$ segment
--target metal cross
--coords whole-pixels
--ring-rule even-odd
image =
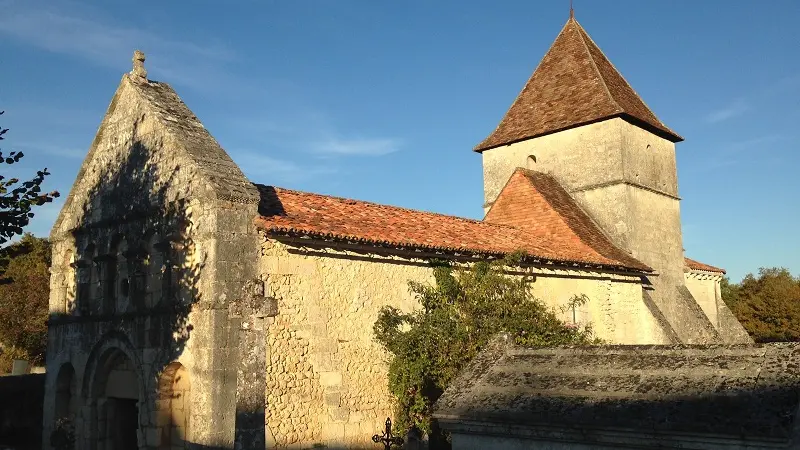
[[[378,443],[382,443],[384,446],[384,450],[391,450],[393,445],[402,446],[404,442],[402,438],[398,436],[393,436],[392,431],[392,425],[391,418],[387,418],[385,424],[385,430],[382,436],[377,434],[372,437],[373,442]]]

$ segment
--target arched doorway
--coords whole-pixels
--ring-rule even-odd
[[[64,363],[60,368],[57,376],[55,393],[54,418],[57,420],[66,418],[71,420],[75,412],[75,406],[74,401],[76,389],[75,372],[71,363]]]
[[[183,365],[177,362],[173,362],[166,367],[159,378],[157,424],[160,429],[160,442],[159,449],[168,449],[172,450],[187,449],[190,438],[190,431],[189,423],[191,408],[190,400],[191,386],[188,372]]]
[[[101,450],[138,450],[139,410],[140,401],[139,388],[139,382],[136,367],[124,352],[118,349],[110,349],[100,360],[96,370],[91,391],[95,417],[93,424],[96,449]]]

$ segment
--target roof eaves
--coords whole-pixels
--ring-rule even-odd
[[[264,224],[258,219],[256,223],[257,228],[274,235],[315,239],[320,239],[328,241],[346,243],[354,243],[379,247],[385,247],[401,249],[416,249],[454,255],[465,254],[476,256],[484,255],[502,257],[510,252],[494,249],[479,249],[475,248],[439,246],[410,242],[384,241],[356,236],[320,232],[301,228],[276,226]],[[611,264],[585,260],[571,259],[561,259],[527,253],[526,260],[535,263],[589,267],[603,269],[621,270],[634,273],[652,273],[653,269],[647,266],[637,267],[632,267],[622,264]]]

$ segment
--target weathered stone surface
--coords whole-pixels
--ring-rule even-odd
[[[407,283],[433,281],[429,261],[408,250],[256,231],[260,193],[168,85],[148,80],[142,53],[135,54],[133,72],[123,77],[51,234],[53,249],[44,428],[47,436],[58,413],[70,414],[79,430],[79,449],[98,441],[107,447],[115,444],[109,427],[124,414],[109,391],[137,400],[140,443],[179,439],[209,448],[262,448],[266,436],[276,447],[363,446],[393,410],[386,382],[388,355],[373,339],[373,325],[381,308],[390,305],[407,312],[419,307]],[[513,269],[531,276],[531,293],[557,311],[565,321],[592,326],[598,337],[610,343],[663,344],[678,342],[750,342],[714,290],[719,280],[684,275],[674,145],[620,119],[613,119],[483,152],[487,201],[491,201],[512,171],[534,153],[535,169],[551,173],[616,244],[659,271],[652,276],[562,265],[533,265]],[[562,414],[577,403],[558,397],[564,392],[644,392],[657,398],[687,391],[684,378],[647,374],[653,386],[642,381],[642,373],[665,361],[680,368],[698,364],[684,361],[692,348],[652,358],[644,349],[633,358],[620,354],[584,352],[574,359],[521,352],[517,357],[555,371],[537,373],[539,388],[554,395],[553,412]],[[480,399],[488,408],[510,399],[502,389],[529,389],[532,382],[522,371],[500,372],[488,378],[499,392]],[[724,373],[739,362],[725,351],[701,363]],[[697,395],[706,395],[717,378],[693,374]],[[587,295],[589,302],[571,310],[561,310],[574,295]],[[740,382],[756,375],[744,369],[724,379]],[[773,381],[785,383],[791,366],[776,369]],[[586,368],[582,376],[558,375],[567,366]],[[570,416],[581,420],[586,410],[580,408]],[[531,402],[545,411],[548,404],[541,399]],[[461,255],[441,254],[462,263]],[[634,406],[646,417],[645,406]],[[129,380],[121,390],[119,379]],[[614,364],[618,373],[603,365]]]
[[[495,424],[521,426],[518,437],[536,437],[536,430],[582,430],[586,442],[592,442],[592,434],[619,429],[642,434],[655,433],[668,436],[695,434],[765,444],[772,440],[790,441],[795,438],[795,426],[800,399],[800,372],[788,368],[800,366],[800,344],[677,346],[599,346],[580,348],[521,348],[510,344],[506,336],[498,336],[486,351],[481,353],[448,389],[436,404],[435,415],[446,429],[457,430],[465,423],[486,424],[485,432]],[[554,434],[540,439],[559,441]]]
[[[107,355],[113,354],[132,363],[135,385],[130,395],[138,397],[141,442],[153,443],[158,433],[159,409],[174,408],[173,419],[185,424],[189,434],[182,437],[200,445],[233,444],[235,426],[236,358],[229,360],[239,346],[230,336],[227,302],[238,298],[245,280],[254,278],[258,247],[254,227],[248,225],[257,211],[257,191],[167,84],[147,80],[142,55],[136,53],[134,72],[123,78],[51,233],[54,260],[50,307],[53,314],[49,330],[44,433],[47,437],[56,417],[54,405],[68,395],[71,417],[80,424],[79,449],[98,439],[110,442],[115,437],[103,434],[109,408],[104,407]],[[181,377],[188,382],[187,401],[166,406],[159,399],[167,376],[165,370],[173,362],[186,369]],[[67,366],[74,372],[74,390],[60,394],[57,380]],[[231,216],[238,221],[235,227],[218,227],[214,224],[230,222]]]

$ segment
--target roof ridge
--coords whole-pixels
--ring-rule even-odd
[[[479,153],[490,149],[584,125],[615,118],[620,118],[672,142],[679,142],[684,139],[666,126],[627,81],[576,19],[571,17],[558,34],[500,121],[490,134],[472,149]]]
[[[493,133],[499,129],[503,123],[503,120],[525,91],[530,81],[537,72],[545,58],[541,58],[531,74],[511,103],[498,124],[495,128],[489,135],[490,136],[481,141],[473,147],[473,151],[479,151],[485,141],[491,137]],[[556,39],[553,40],[544,55],[550,54],[549,53],[558,41],[558,37],[564,33],[570,22],[568,20],[562,27],[561,31],[556,35]]]
[[[591,44],[595,47],[605,59],[611,67],[625,83],[629,89],[633,92],[638,100],[642,103],[661,126],[671,131],[655,113],[652,108],[648,105],[640,94],[634,89],[632,84],[627,80],[621,71],[617,68],[613,62],[600,47],[583,28],[584,27],[580,26],[581,34],[581,39],[584,43],[586,45],[585,39],[588,39]],[[623,110],[620,105],[620,109],[623,114],[631,116],[630,112]],[[590,53],[590,58],[593,64],[596,68],[596,63]],[[612,99],[615,104],[619,105],[615,97],[611,95]],[[601,76],[604,85],[608,90],[606,83],[605,78]]]
[[[281,187],[277,186],[267,185],[259,183],[252,183],[257,187],[271,187],[286,192],[300,194],[311,195],[328,198],[334,200],[356,202],[363,204],[379,207],[390,208],[396,210],[400,210],[404,211],[454,219],[461,221],[488,225],[501,228],[519,229],[520,228],[509,225],[486,222],[482,220],[468,218],[418,209],[392,205],[365,200],[356,199],[332,195]]]
[[[576,19],[573,16],[570,20],[574,22],[577,27],[576,31],[580,40],[583,45],[583,48],[586,52],[594,70],[608,97],[616,107],[618,112],[625,112],[624,110],[616,99],[611,93],[604,76],[602,75],[592,54],[584,38],[584,35],[591,40],[591,39]],[[592,42],[598,49],[603,56],[608,60],[608,58],[596,44],[593,40]]]
[[[574,198],[552,174],[520,167],[519,169],[526,177],[531,186],[538,191],[540,190],[533,179],[533,176],[540,175],[550,179],[562,190],[574,207],[584,218],[588,220],[592,227],[598,234],[600,238],[604,239],[611,249],[620,252],[620,255],[609,254],[601,249],[597,248],[595,244],[586,241],[584,236],[580,229],[575,228],[573,223],[559,211],[559,207],[553,203],[548,195],[542,195],[542,197],[552,209],[558,213],[559,218],[566,227],[585,245],[591,248],[601,256],[611,260],[615,260],[623,262],[625,258],[635,261],[649,268],[649,266],[635,257],[628,251],[620,247],[606,232],[603,228]]]

